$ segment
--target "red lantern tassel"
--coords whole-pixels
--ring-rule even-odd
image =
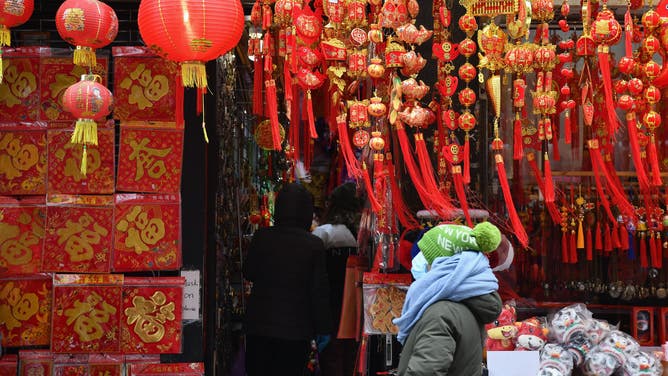
[[[356,364],[356,371],[358,375],[367,375],[367,344],[368,338],[365,334],[362,338],[361,343],[359,347],[357,359]]]
[[[568,247],[569,243],[568,238],[566,234],[567,231],[562,231],[561,247],[562,255],[562,262],[565,263],[569,263],[569,252]]]
[[[469,209],[465,193],[464,185],[461,173],[461,166],[453,166],[452,169],[453,169],[452,174],[455,190],[458,199],[466,220],[466,222],[469,227],[473,227],[473,223],[469,213]]]
[[[614,202],[622,213],[632,218],[635,218],[635,211],[633,207],[626,198],[623,192],[620,192],[614,182],[614,178],[612,177],[604,162],[599,148],[598,148],[598,140],[589,140],[589,148],[591,160],[595,178],[598,179],[598,172],[602,171],[606,178],[607,184]],[[611,221],[615,221],[614,216],[610,213],[607,214],[611,217]],[[600,182],[597,182],[597,188],[601,193],[602,191],[599,186]]]
[[[372,182],[365,163],[362,163],[362,175],[365,186],[367,193],[368,198],[371,205],[372,210],[377,214],[381,209],[381,205],[375,196]]]
[[[597,222],[596,226],[595,235],[595,242],[594,246],[597,251],[602,251],[603,249],[602,230],[600,224],[600,222]]]
[[[621,250],[629,250],[629,235],[627,230],[625,226],[621,225],[620,227],[619,225],[619,237],[621,246]]]
[[[593,242],[591,229],[592,228],[588,227],[586,232],[585,241],[585,247],[586,257],[587,261],[592,261],[593,259],[592,244]]]
[[[564,134],[565,132],[564,139],[566,144],[571,144],[572,140],[572,134],[571,123],[570,110],[566,108],[564,118]]]
[[[523,143],[521,121],[519,117],[519,113],[516,113],[516,117],[514,121],[513,128],[513,160],[521,160],[524,154],[523,147]]]
[[[570,248],[569,246],[570,253],[569,262],[573,264],[578,262],[577,250],[576,241],[576,236],[575,232],[571,231],[569,239],[570,243]]]
[[[448,195],[442,194],[435,177],[435,173],[432,164],[422,133],[417,133],[414,135],[415,141],[415,146],[421,173],[425,187],[436,196],[441,196],[440,201],[444,203],[444,207],[450,208],[454,211],[454,206],[451,204]]]
[[[175,117],[176,122],[179,127],[183,127],[185,121],[184,118],[184,89],[181,77],[181,73],[180,70],[177,70],[176,84],[175,93]],[[259,85],[262,85],[261,81]]]
[[[642,160],[640,148],[638,141],[638,132],[636,115],[633,111],[626,114],[626,116],[628,133],[632,158],[634,163],[639,184],[642,190],[647,190],[649,187],[649,179],[645,170],[644,164]]]
[[[610,66],[609,61],[610,57],[608,51],[599,50],[598,55],[599,66],[601,73],[601,78],[603,82],[604,90],[604,99],[607,118],[608,133],[613,139],[619,125],[616,115],[615,106],[613,98]]]
[[[612,245],[614,249],[620,249],[621,247],[621,243],[619,237],[618,225],[615,221],[611,231]]]
[[[544,180],[545,188],[545,202],[549,203],[554,202],[555,198],[554,184],[553,182],[551,169],[549,160],[547,152],[544,155],[544,164],[545,182]]]
[[[648,236],[649,246],[650,263],[653,268],[656,268],[658,263],[657,258],[657,253],[656,244],[654,240],[654,232],[650,231]]]
[[[293,100],[292,85],[292,78],[287,58],[286,59],[283,64],[284,84],[284,98],[287,103],[289,103]],[[285,107],[290,108],[289,104]]]
[[[470,144],[468,132],[465,133],[465,138],[463,154],[463,171],[462,175],[463,179],[463,183],[467,185],[470,184],[471,179],[470,174]]]
[[[656,268],[662,268],[663,256],[663,243],[661,239],[661,234],[657,230],[656,235],[654,241],[655,241],[657,264]]]
[[[650,161],[651,173],[652,171],[651,184],[654,186],[661,186],[662,184],[660,173],[661,174],[659,165],[657,148],[656,147],[656,142],[654,133],[652,133],[647,147],[648,157]]]
[[[362,170],[360,169],[360,165],[351,148],[346,121],[346,114],[337,116],[337,128],[339,136],[339,144],[346,167],[348,176],[355,178],[362,176]]]
[[[253,114],[259,116],[263,116],[264,110],[262,94],[263,76],[262,59],[260,55],[256,55],[254,62],[254,79],[253,102]]]
[[[293,136],[291,140],[294,151],[295,160],[299,160],[301,151],[300,148],[300,133],[301,129],[300,124],[300,120],[299,101],[296,97],[292,104],[292,108],[290,112],[290,126]],[[297,89],[296,85],[293,85],[293,91],[295,94]]]
[[[536,162],[534,153],[527,153],[527,160],[536,180],[538,187],[544,198],[545,196],[545,186],[544,181],[541,175]],[[561,219],[561,214],[555,203],[553,202],[550,203],[546,202],[546,207],[550,216],[555,224],[560,223]]]
[[[387,153],[386,161],[392,192],[392,204],[393,210],[402,226],[407,229],[419,228],[420,225],[413,215],[411,210],[408,207],[403,199],[402,192],[397,182],[394,170],[394,166],[391,159],[391,154]]]
[[[625,42],[625,56],[633,59],[633,50],[632,46],[633,34],[633,22],[632,17],[630,11],[630,7],[627,7],[627,12],[626,10],[624,18]]]
[[[266,94],[267,101],[272,135],[273,147],[276,150],[281,150],[280,124],[278,119],[277,96],[276,88],[275,84],[275,80],[272,79],[265,82]]]
[[[516,211],[513,201],[509,186],[502,155],[496,153],[495,158],[497,171],[501,185],[506,205],[513,230],[521,245],[526,248],[528,245],[528,236],[524,227]]]
[[[605,253],[609,253],[613,251],[612,242],[611,231],[610,227],[606,224],[605,228],[604,239],[603,250]]]
[[[646,268],[648,267],[648,260],[647,249],[645,240],[645,236],[644,232],[641,232],[639,237],[640,247],[640,259],[641,267]]]
[[[307,110],[309,126],[310,137],[314,139],[318,139],[318,135],[315,127],[315,123],[313,111],[311,92],[310,88],[308,91],[307,89]]]

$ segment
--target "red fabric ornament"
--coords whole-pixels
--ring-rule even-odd
[[[103,2],[95,0],[67,0],[62,3],[57,12],[55,20],[58,33],[67,42],[76,46],[73,62],[77,65],[91,67],[96,65],[95,49],[101,48],[109,44],[115,39],[118,32],[118,19],[114,10]]]
[[[598,45],[598,61],[604,88],[604,95],[607,117],[608,134],[612,136],[620,126],[616,116],[612,94],[612,88],[610,64],[609,47],[618,42],[622,34],[622,29],[620,24],[616,21],[614,13],[605,7],[598,14],[592,26],[592,36]]]
[[[528,236],[524,227],[516,211],[513,201],[509,186],[502,155],[496,153],[495,158],[499,179],[502,189],[509,217],[511,221],[513,231],[521,245],[526,248],[528,245]]]
[[[97,122],[105,118],[111,111],[113,103],[113,98],[111,93],[105,86],[98,82],[102,79],[97,75],[82,75],[81,81],[67,88],[63,95],[63,108],[77,118],[74,132],[71,138],[71,144],[83,144],[83,150],[81,168],[81,172],[85,177],[87,168],[87,145],[98,145],[97,132]]]
[[[185,87],[207,87],[206,71],[204,62],[215,59],[235,47],[240,38],[244,28],[244,12],[240,0],[143,0],[139,5],[138,19],[139,31],[146,44],[156,51],[162,56],[170,60],[182,63],[182,79]]]

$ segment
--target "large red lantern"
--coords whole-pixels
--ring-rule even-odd
[[[145,43],[164,58],[181,63],[182,69],[182,79],[184,86],[203,88],[207,86],[206,72],[204,63],[214,59],[234,48],[240,39],[244,26],[244,13],[240,0],[142,0],[139,7],[138,18],[139,31]]]
[[[11,37],[10,28],[23,24],[31,17],[34,9],[34,0],[0,0],[0,83],[2,83],[3,70],[2,61],[2,47],[11,45]]]
[[[86,176],[87,154],[87,145],[98,145],[97,134],[97,121],[103,120],[112,111],[113,99],[111,92],[105,86],[100,83],[101,79],[99,75],[83,75],[79,82],[68,87],[63,94],[62,100],[64,109],[72,114],[77,120],[75,124],[75,129],[70,142],[74,144],[83,144],[83,152],[81,168],[81,173]]]
[[[67,0],[62,3],[57,12],[55,21],[58,33],[64,40],[76,47],[73,60],[76,65],[91,67],[96,65],[95,49],[101,48],[109,44],[115,39],[118,32],[118,19],[114,10],[106,4],[97,0]]]

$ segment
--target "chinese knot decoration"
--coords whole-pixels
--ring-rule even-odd
[[[67,88],[63,95],[63,108],[77,118],[74,131],[71,138],[71,143],[83,145],[81,168],[82,175],[86,176],[87,164],[87,145],[98,145],[97,132],[97,122],[103,119],[111,112],[113,101],[112,93],[105,86],[100,83],[100,76],[96,75],[83,75],[79,82]]]

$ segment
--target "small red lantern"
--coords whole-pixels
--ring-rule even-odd
[[[469,82],[475,78],[477,74],[476,68],[470,63],[466,62],[459,68],[458,73],[461,78],[466,82]]]
[[[466,57],[468,58],[474,54],[477,50],[477,46],[475,42],[470,38],[467,37],[461,41],[458,47],[460,53]]]
[[[73,60],[76,65],[91,67],[96,65],[95,49],[101,48],[109,44],[115,39],[118,32],[118,19],[113,9],[108,5],[97,0],[67,0],[62,3],[57,12],[55,21],[58,33],[67,42],[76,46]]]
[[[463,106],[468,107],[472,106],[475,102],[476,100],[476,96],[475,92],[471,89],[467,87],[460,91],[458,95],[459,99],[460,102]]]
[[[650,110],[643,117],[643,122],[651,132],[660,126],[662,121],[661,116],[656,111]]]
[[[469,111],[464,111],[457,119],[458,126],[464,131],[468,132],[475,128],[476,122],[475,116]]]
[[[651,105],[655,104],[659,102],[661,98],[661,93],[659,89],[655,86],[653,85],[649,85],[644,91],[644,97],[647,103]]]
[[[205,62],[215,59],[235,47],[240,38],[244,28],[244,13],[240,0],[142,0],[139,7],[138,18],[139,31],[145,43],[162,56],[170,60],[182,63],[182,80],[184,86],[203,88],[207,86]]]
[[[97,122],[105,118],[112,111],[113,99],[111,92],[105,86],[100,83],[101,79],[99,75],[83,75],[78,83],[68,87],[63,94],[63,108],[77,118],[75,125],[75,129],[70,142],[74,144],[83,144],[83,152],[81,168],[81,172],[85,177],[87,162],[87,145],[97,145]]]
[[[2,0],[0,3],[0,46],[11,46],[11,39],[10,28],[13,27],[18,26],[26,22],[32,15],[34,8],[34,0]]]

